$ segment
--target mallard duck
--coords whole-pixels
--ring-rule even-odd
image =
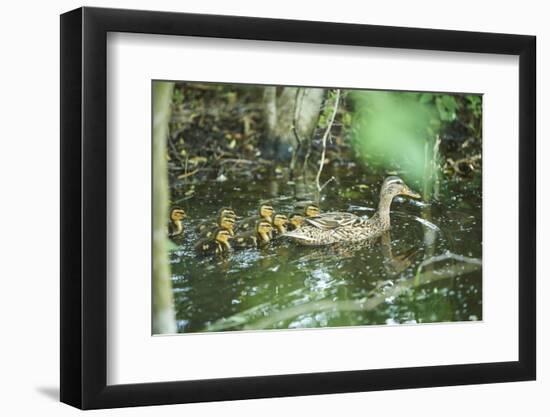
[[[233,218],[233,220],[237,220],[237,215],[233,209],[229,207],[223,207],[219,209],[215,218],[206,220],[202,222],[196,227],[196,231],[200,234],[207,230],[218,228],[220,219],[224,217],[229,218]]]
[[[226,215],[219,216],[218,222],[214,224],[209,228],[204,229],[202,233],[200,234],[201,238],[212,238],[215,234],[218,229],[223,229],[229,231],[232,237],[234,234],[233,228],[234,228],[235,221],[234,217]]]
[[[183,224],[183,220],[186,216],[185,211],[179,207],[175,207],[170,210],[168,229],[168,237],[172,238],[183,235],[184,228]]]
[[[273,229],[273,237],[279,236],[283,234],[287,231],[287,225],[289,224],[289,220],[287,216],[282,214],[274,214],[272,223]]]
[[[242,249],[247,248],[252,248],[262,246],[268,243],[271,239],[271,235],[273,228],[271,222],[264,219],[262,219],[256,222],[255,230],[250,231],[238,234],[234,236],[233,247]]]
[[[271,222],[274,211],[273,207],[269,204],[261,204],[258,210],[258,215],[248,217],[241,220],[235,225],[235,230],[242,232],[248,231],[254,228],[258,221],[263,219]]]
[[[199,240],[195,246],[195,250],[198,254],[203,255],[212,255],[219,254],[231,251],[231,246],[228,241],[233,238],[228,230],[222,229],[218,229],[215,233],[214,238],[204,238]]]
[[[380,200],[377,212],[369,219],[363,219],[351,213],[339,212],[325,213],[315,217],[308,217],[300,228],[284,234],[302,245],[326,245],[338,242],[357,242],[378,236],[390,228],[390,207],[393,199],[397,194],[420,199],[420,195],[414,192],[405,184],[401,178],[394,176],[390,176],[383,182],[380,193]]]

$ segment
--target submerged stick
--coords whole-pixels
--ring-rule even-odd
[[[414,279],[410,279],[397,283],[390,289],[381,294],[375,295],[358,300],[344,300],[340,301],[324,300],[314,301],[289,307],[283,310],[275,312],[250,324],[244,326],[244,330],[265,330],[277,323],[286,321],[302,315],[309,314],[334,311],[341,312],[367,312],[375,310],[378,306],[386,302],[388,298],[393,297],[397,298],[405,292],[416,287],[433,283],[439,281],[453,278],[479,270],[481,267],[481,261],[477,259],[469,258],[456,255],[446,255],[446,258],[459,259],[464,263],[459,267],[449,267],[434,271],[426,271],[420,274]],[[246,318],[244,317],[240,320],[246,323]]]

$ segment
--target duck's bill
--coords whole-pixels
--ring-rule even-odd
[[[404,195],[414,198],[418,199],[422,198],[420,194],[413,191],[410,188],[406,187],[406,188],[402,190],[401,194]]]

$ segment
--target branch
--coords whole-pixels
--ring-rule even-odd
[[[199,172],[199,169],[195,169],[195,170],[189,172],[185,172],[185,173],[178,176],[177,175],[177,179],[183,179],[191,176]]]
[[[330,133],[338,108],[340,96],[340,89],[336,89],[336,95],[334,103],[334,108],[330,119],[322,139],[322,151],[319,168],[316,178],[316,182],[317,190],[320,195],[321,190],[331,181],[329,181],[322,186],[320,184],[320,178],[325,161],[326,149],[326,143]]]
[[[265,160],[261,159],[255,160],[251,160],[232,158],[225,158],[220,160],[220,165],[223,165],[229,163],[239,164],[256,165],[271,165],[274,164],[270,161]]]
[[[330,178],[321,186],[320,191],[324,189],[329,183],[337,179],[333,176]]]

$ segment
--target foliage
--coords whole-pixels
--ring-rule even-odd
[[[327,142],[323,169],[332,170],[341,167],[353,167],[358,161],[368,170],[382,176],[391,173],[402,175],[406,181],[423,193],[425,198],[437,197],[442,175],[470,177],[481,169],[481,127],[482,95],[415,92],[341,90],[341,99]],[[271,175],[278,177],[292,171],[290,178],[294,179],[294,168],[305,182],[318,170],[323,146],[322,139],[334,110],[334,90],[326,89],[324,102],[320,107],[316,127],[310,136],[301,135],[303,140],[289,164],[287,159],[289,146],[287,142],[270,134],[266,117],[264,86],[199,83],[176,83],[172,97],[172,114],[169,145],[167,151],[171,189],[173,201],[183,201],[191,196],[194,182],[209,178],[224,180],[238,177],[257,178]],[[281,132],[295,137],[291,130],[286,131],[282,122]],[[278,101],[284,90],[277,86]],[[295,109],[294,105],[290,104],[284,108]],[[291,98],[298,100],[298,96],[292,93]]]
[[[353,135],[352,139],[355,150],[361,160],[369,165],[380,166],[389,171],[398,170],[407,179],[416,182],[423,182],[425,169],[425,146],[427,142],[432,142],[438,129],[436,107],[424,96],[412,93],[373,91],[357,91],[352,93],[355,108],[353,126]]]
[[[370,167],[378,167],[388,172],[395,171],[412,183],[422,184],[425,198],[431,195],[437,186],[443,161],[439,144],[446,139],[457,142],[463,148],[471,143],[464,142],[468,138],[477,143],[472,152],[478,155],[481,144],[481,125],[482,99],[480,95],[458,95],[439,93],[387,92],[379,91],[353,91],[350,96],[354,106],[352,128],[352,143],[359,160]]]

